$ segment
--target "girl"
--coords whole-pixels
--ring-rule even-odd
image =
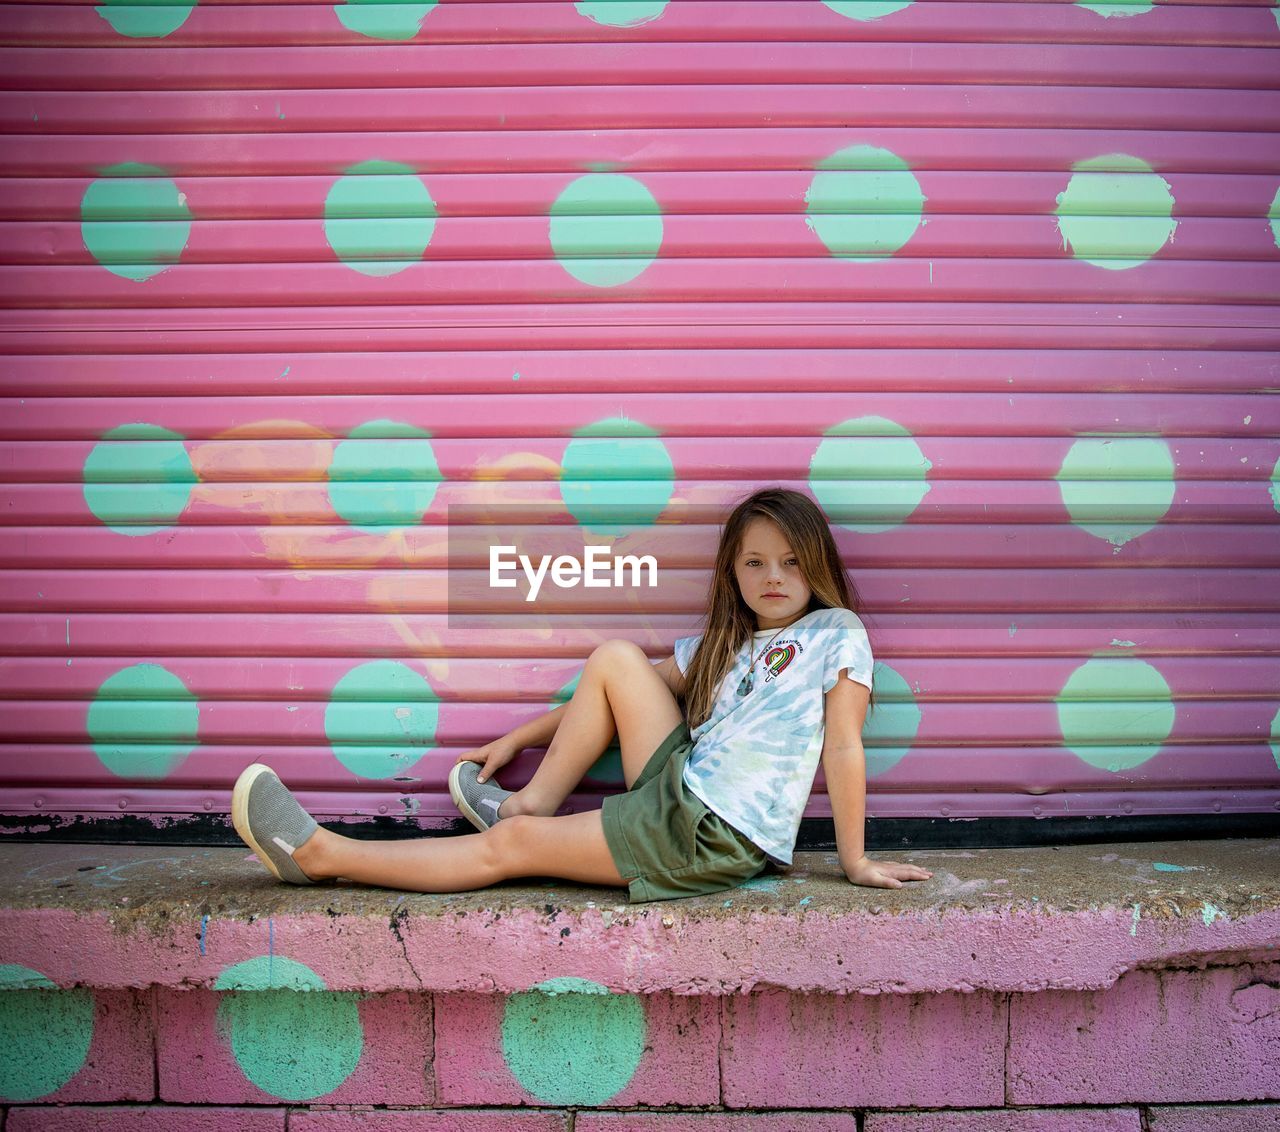
[[[537,876],[628,888],[632,903],[713,892],[739,885],[770,866],[788,866],[819,760],[824,770],[842,870],[853,884],[892,888],[933,875],[916,865],[872,860],[864,854],[865,762],[860,735],[871,696],[872,654],[830,531],[820,508],[798,492],[769,488],[747,497],[731,513],[721,533],[703,634],[676,640],[674,655],[653,665],[635,643],[610,639],[591,653],[570,701],[479,749],[460,754],[449,776],[451,797],[479,833],[458,837],[379,842],[350,839],[318,826],[266,765],[252,764],[240,776],[233,791],[232,818],[239,834],[278,879],[302,885],[339,877],[372,885],[435,893],[472,890],[510,879]],[[555,812],[617,734],[627,791],[604,798],[602,809],[559,816]],[[546,746],[546,755],[528,784],[514,793],[497,787],[492,775],[529,746]]]

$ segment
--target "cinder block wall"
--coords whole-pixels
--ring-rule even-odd
[[[135,991],[19,990],[0,995],[0,1026],[9,1046],[0,1060],[6,1132],[66,1130],[244,1132],[272,1129],[366,1129],[618,1130],[665,1132],[700,1127],[727,1132],[936,1132],[1276,1132],[1280,1127],[1274,1047],[1280,1039],[1280,964],[1133,971],[1102,992],[802,995],[775,989],[737,996],[616,994],[586,980],[560,977],[516,995],[330,992],[322,990]],[[275,955],[274,985],[323,986],[306,965]],[[227,972],[225,985],[249,987],[268,978],[266,956]]]

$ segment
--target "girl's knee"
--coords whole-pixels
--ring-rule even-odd
[[[634,663],[638,661],[649,663],[646,654],[638,645],[631,641],[619,638],[605,641],[594,650],[590,659],[601,658],[596,662],[615,663]]]
[[[500,865],[529,850],[537,823],[542,819],[532,815],[516,814],[499,821],[486,832],[487,848],[493,856],[493,864]]]

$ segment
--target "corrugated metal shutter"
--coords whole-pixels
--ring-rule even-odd
[[[1276,584],[1278,486],[1277,335],[1280,27],[1267,4],[609,1],[578,3],[226,4],[0,5],[6,176],[0,206],[4,316],[3,789],[10,830],[124,817],[200,828],[226,814],[229,785],[246,762],[265,758],[319,814],[453,820],[443,778],[454,759],[561,699],[595,643],[623,635],[659,657],[696,624],[717,532],[713,516],[754,486],[778,482],[812,493],[829,515],[869,611],[881,705],[868,727],[869,812],[880,817],[1260,813],[1280,808]],[[657,603],[574,590],[527,616],[449,618],[450,588],[481,565],[447,557],[462,507],[511,523],[578,524],[601,498],[633,507],[631,545],[658,553],[664,579]],[[607,758],[576,801],[586,805],[618,779]],[[538,760],[529,751],[507,776],[518,785]],[[828,813],[819,782],[809,814]]]

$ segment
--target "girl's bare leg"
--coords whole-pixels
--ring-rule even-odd
[[[683,717],[673,693],[637,644],[619,639],[605,642],[591,654],[544,758],[528,784],[503,802],[500,813],[503,818],[518,814],[553,815],[617,734],[620,745],[625,784],[629,789],[652,754]]]
[[[388,841],[364,841],[347,838],[320,827],[294,854],[294,861],[313,879],[340,877],[372,885],[430,893],[472,891],[510,878],[551,876],[590,884],[624,886],[605,841],[599,809],[557,817],[516,815],[480,833],[454,837]]]

